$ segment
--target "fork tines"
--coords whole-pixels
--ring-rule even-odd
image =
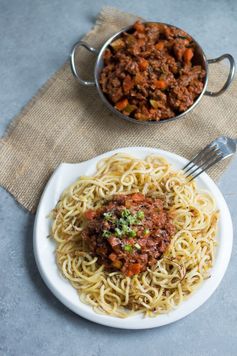
[[[212,143],[208,145],[194,157],[191,161],[187,163],[183,170],[185,174],[186,178],[190,178],[187,180],[191,181],[202,173],[213,165],[218,162],[223,158],[223,154],[216,144]]]

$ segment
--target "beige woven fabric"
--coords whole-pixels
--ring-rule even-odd
[[[30,211],[34,212],[43,189],[49,177],[60,162],[78,162],[89,159],[108,150],[126,146],[145,146],[156,147],[171,151],[189,158],[206,144],[219,135],[237,136],[237,122],[235,116],[237,105],[237,82],[235,81],[227,92],[218,98],[204,97],[194,111],[182,119],[177,121],[155,126],[143,126],[123,121],[110,112],[101,101],[95,88],[91,87],[87,88],[80,85],[72,76],[68,62],[45,84],[45,85],[11,124],[9,129],[4,138],[0,140],[0,184],[12,194],[20,204]],[[99,15],[95,27],[84,37],[91,45],[99,48],[107,38],[123,27],[134,22],[135,16],[121,12],[112,8],[105,8]],[[82,49],[78,55],[80,70],[86,79],[92,79],[93,55]],[[226,77],[226,70],[224,66],[219,65],[211,68],[209,87],[216,90],[221,87]],[[212,178],[217,179],[223,171],[224,165],[217,165],[211,172]]]

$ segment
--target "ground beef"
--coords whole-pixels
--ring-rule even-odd
[[[206,73],[204,69],[199,65],[194,65],[193,60],[195,57],[195,44],[191,37],[185,32],[174,27],[156,23],[142,23],[137,21],[129,33],[125,32],[111,44],[104,52],[104,66],[100,75],[100,83],[102,91],[115,108],[126,115],[142,121],[156,121],[171,118],[185,111],[192,105],[203,89]]]

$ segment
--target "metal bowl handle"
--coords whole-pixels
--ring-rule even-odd
[[[213,96],[213,97],[221,95],[230,85],[233,80],[236,68],[235,61],[232,55],[228,54],[223,54],[223,55],[217,58],[208,60],[208,64],[216,63],[221,61],[225,59],[228,59],[230,64],[230,68],[228,77],[225,83],[222,88],[218,91],[217,92],[207,91],[204,94],[204,95]]]
[[[95,82],[93,81],[86,81],[81,78],[78,73],[77,70],[75,62],[75,58],[76,50],[81,46],[85,48],[89,51],[95,54],[98,54],[99,52],[98,50],[92,47],[85,42],[83,41],[77,41],[79,42],[75,43],[72,49],[70,56],[70,61],[71,69],[73,74],[82,85],[89,86],[95,86]]]

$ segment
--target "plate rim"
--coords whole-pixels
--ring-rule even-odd
[[[78,315],[86,319],[99,324],[111,327],[123,329],[146,329],[158,327],[172,323],[185,317],[194,311],[206,302],[215,291],[221,282],[227,269],[231,256],[233,241],[233,226],[230,211],[223,195],[216,183],[205,172],[198,180],[204,181],[204,184],[211,185],[214,190],[218,193],[218,199],[222,200],[223,205],[222,209],[225,210],[225,217],[228,221],[226,229],[229,230],[229,243],[227,255],[223,261],[224,267],[221,272],[217,281],[202,298],[200,302],[194,307],[189,308],[180,315],[170,319],[171,312],[163,315],[168,318],[161,323],[159,323],[160,316],[152,318],[143,318],[143,323],[136,323],[132,326],[130,322],[135,317],[130,317],[123,319],[95,313],[89,305],[90,311],[82,310],[84,305],[80,300],[78,295],[78,300],[82,307],[82,309],[75,307],[75,305],[57,290],[57,289],[51,282],[42,266],[42,262],[40,258],[38,242],[38,230],[39,218],[43,204],[49,190],[51,184],[63,169],[73,167],[81,168],[91,164],[95,166],[98,161],[104,158],[117,153],[134,154],[136,157],[136,151],[146,151],[146,154],[157,154],[162,156],[164,154],[165,158],[169,157],[175,160],[182,161],[184,165],[189,161],[185,158],[172,152],[156,148],[140,146],[129,146],[115,149],[96,156],[91,159],[77,163],[69,163],[63,162],[56,168],[46,184],[38,205],[34,223],[33,236],[33,251],[37,267],[44,282],[57,299],[72,311]],[[196,292],[186,301],[186,302],[192,299]],[[70,288],[74,288],[70,284]],[[203,285],[198,288],[198,291]],[[179,310],[180,305],[176,310]],[[181,305],[185,303],[184,300]],[[69,282],[65,279],[68,284]],[[215,267],[215,262],[213,267]]]

